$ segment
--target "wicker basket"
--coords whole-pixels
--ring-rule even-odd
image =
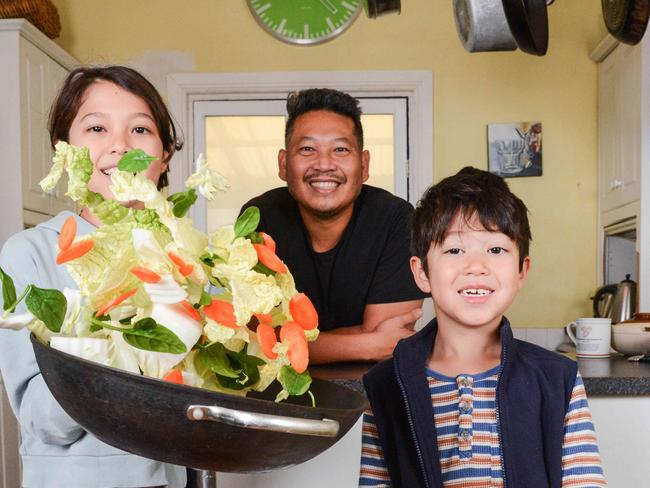
[[[60,20],[57,9],[51,0],[0,0],[0,18],[25,18],[50,38],[53,39],[59,36],[61,29]]]

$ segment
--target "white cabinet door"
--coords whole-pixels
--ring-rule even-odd
[[[641,142],[640,138],[641,122],[640,94],[641,90],[641,46],[633,47],[621,44],[599,65],[599,104],[598,111],[599,119],[600,211],[605,212],[638,200],[640,196]]]

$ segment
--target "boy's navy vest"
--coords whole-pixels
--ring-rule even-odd
[[[509,323],[504,316],[500,329],[502,344],[501,364],[502,368],[497,387],[497,416],[502,454],[502,463],[505,486],[519,488],[562,487],[562,447],[564,436],[564,421],[577,373],[577,364],[567,358],[534,345],[514,339]],[[438,453],[435,423],[425,366],[433,346],[437,330],[436,319],[410,338],[398,342],[393,358],[377,365],[364,376],[364,385],[373,411],[386,464],[395,488],[443,487]]]

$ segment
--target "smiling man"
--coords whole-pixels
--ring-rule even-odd
[[[345,93],[329,89],[310,89],[290,94],[287,101],[288,118],[285,129],[285,148],[278,153],[279,176],[288,185],[267,192],[249,201],[242,207],[257,206],[261,211],[260,229],[275,238],[278,254],[290,268],[299,290],[311,298],[319,314],[321,334],[316,342],[310,344],[310,362],[314,364],[339,361],[383,359],[390,356],[397,341],[412,334],[415,321],[420,317],[423,294],[417,287],[409,269],[410,249],[409,224],[412,208],[409,203],[384,190],[363,184],[369,176],[370,153],[363,149],[363,132],[358,101]]]

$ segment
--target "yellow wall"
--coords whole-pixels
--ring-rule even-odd
[[[243,0],[113,0],[106,2],[82,0],[55,0],[64,28],[57,42],[82,62],[126,62],[148,50],[188,51],[195,56],[198,71],[213,72],[327,70],[431,70],[433,74],[434,172],[436,181],[468,164],[487,168],[486,129],[487,123],[542,120],[544,133],[543,176],[508,180],[512,188],[529,206],[534,240],[531,249],[533,264],[529,282],[508,315],[516,326],[535,327],[560,326],[577,317],[590,314],[590,296],[596,285],[597,151],[597,69],[587,55],[605,34],[598,0],[562,0],[549,7],[550,47],[547,56],[539,58],[519,52],[470,54],[463,50],[455,30],[450,0],[402,0],[403,13],[370,20],[363,13],[349,30],[336,40],[319,46],[293,47],[273,39],[257,25]]]

